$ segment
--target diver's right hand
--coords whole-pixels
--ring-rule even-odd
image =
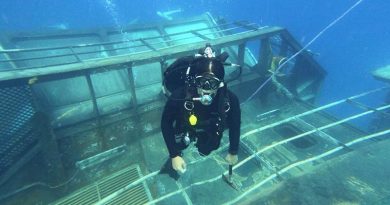
[[[173,169],[181,173],[184,173],[186,170],[186,164],[183,158],[179,156],[177,156],[171,159],[172,161],[172,165]]]

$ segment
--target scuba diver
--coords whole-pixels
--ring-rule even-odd
[[[172,64],[167,69],[164,73],[163,89],[164,93],[169,97],[164,108],[161,121],[161,128],[164,140],[168,149],[172,167],[176,172],[184,173],[186,170],[186,164],[183,158],[182,151],[188,147],[190,143],[194,143],[201,155],[208,155],[214,150],[218,149],[224,130],[229,128],[229,148],[228,153],[225,159],[231,165],[235,164],[238,160],[237,155],[240,137],[240,132],[241,114],[239,101],[237,96],[227,88],[227,84],[224,80],[225,72],[224,65],[231,66],[237,65],[225,62],[229,55],[225,52],[216,56],[209,43],[206,47],[201,49],[195,56],[189,56],[178,59]]]

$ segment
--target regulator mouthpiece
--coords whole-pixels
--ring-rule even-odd
[[[208,94],[205,94],[200,97],[198,98],[193,98],[193,100],[197,100],[201,102],[203,105],[207,105],[207,106],[211,104],[213,100],[212,96]]]

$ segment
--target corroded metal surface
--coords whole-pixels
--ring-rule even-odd
[[[95,183],[85,187],[62,199],[54,203],[56,205],[66,205],[93,204],[115,192],[123,188],[128,184],[135,181],[141,177],[140,171],[138,165],[133,165],[109,176]],[[137,205],[146,203],[150,198],[150,193],[145,184],[139,184],[114,198],[107,204],[132,204]]]

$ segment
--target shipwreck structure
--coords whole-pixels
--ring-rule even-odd
[[[319,107],[313,106],[326,74],[310,52],[303,50],[301,46],[285,28],[262,26],[247,22],[227,22],[222,19],[214,19],[209,13],[192,19],[145,25],[134,25],[120,29],[104,28],[85,30],[51,30],[39,32],[13,33],[2,33],[0,39],[0,198],[1,204],[47,204],[171,204],[172,200],[180,204],[208,204],[264,202],[268,200],[296,200],[297,194],[288,188],[283,198],[275,199],[271,193],[282,192],[277,188],[284,185],[290,187],[298,182],[313,181],[323,187],[341,185],[352,194],[348,200],[366,199],[367,194],[358,194],[363,188],[368,194],[375,185],[367,181],[358,170],[348,170],[347,164],[365,162],[364,153],[379,150],[390,143],[384,139],[390,131],[383,129],[369,134],[347,123],[374,113],[383,113],[390,105],[375,107],[363,104],[359,100],[374,93],[386,92],[387,87],[367,92]],[[242,75],[227,86],[239,96],[242,106],[242,133],[240,147],[239,162],[233,169],[235,179],[240,186],[240,190],[232,190],[220,177],[228,167],[222,162],[226,150],[226,139],[218,151],[208,157],[201,157],[195,152],[187,153],[188,171],[177,181],[159,172],[168,155],[160,131],[161,111],[166,99],[161,90],[163,73],[169,64],[179,57],[196,53],[206,43],[211,43],[218,52],[227,51],[230,56],[228,61],[242,65]],[[356,114],[339,120],[324,111],[335,106],[346,106],[356,108]],[[270,82],[250,101],[246,101],[263,82],[270,78]],[[237,69],[226,68],[226,78],[234,76]],[[279,68],[281,64],[300,51],[298,55]],[[343,174],[332,173],[343,168]],[[305,191],[298,186],[294,191]],[[373,155],[371,160],[381,160]],[[332,180],[337,175],[337,184]],[[342,197],[334,200],[344,201]],[[305,198],[304,201],[317,200]]]

